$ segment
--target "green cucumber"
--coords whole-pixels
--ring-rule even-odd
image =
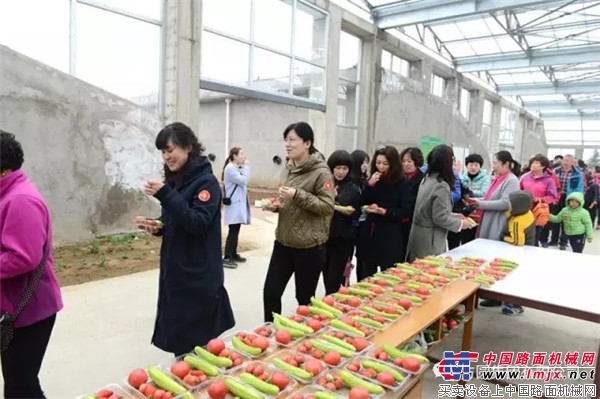
[[[338,370],[338,374],[342,379],[345,384],[352,388],[357,387],[363,387],[371,394],[377,395],[385,393],[383,387],[362,379],[345,370]]]
[[[319,315],[324,316],[330,319],[334,318],[335,317],[333,313],[325,309],[321,308],[317,306],[309,306],[309,313],[315,315]]]
[[[354,346],[347,342],[343,340],[328,334],[323,334],[320,338],[330,343],[344,348],[351,351],[356,352],[357,352],[357,350]]]
[[[366,297],[374,295],[376,295],[375,293],[371,291],[353,287],[349,287],[348,290],[350,294],[355,295],[362,297]]]
[[[359,363],[365,368],[369,368],[373,369],[378,372],[386,371],[392,374],[397,382],[401,382],[406,378],[402,374],[393,368],[389,366],[382,363],[370,360],[364,360]]]
[[[196,346],[194,349],[194,351],[197,355],[218,367],[225,368],[229,368],[233,366],[233,362],[230,358],[217,356],[211,353],[202,347]]]
[[[374,277],[379,278],[381,278],[385,280],[390,280],[396,282],[400,282],[404,281],[400,278],[391,274],[380,273],[376,273],[374,276]]]
[[[292,365],[279,358],[272,358],[272,362],[274,366],[304,381],[310,381],[314,376],[310,373],[303,369]]]
[[[276,313],[273,313],[274,320],[275,320],[279,319],[284,326],[293,328],[302,332],[306,334],[310,334],[314,333],[314,330],[305,324],[299,323],[288,318],[280,315]]]
[[[384,318],[393,320],[398,318],[400,316],[397,314],[392,314],[380,311],[377,310],[369,306],[365,306],[361,308],[361,310],[367,313],[374,315],[378,315],[384,317]]]
[[[156,367],[148,367],[148,373],[151,379],[158,387],[162,389],[170,392],[177,395],[183,395],[182,397],[185,399],[194,399],[191,393],[185,388],[172,379],[160,369]]]
[[[366,337],[365,333],[358,329],[345,323],[338,319],[334,319],[330,321],[329,325],[332,327],[348,333],[362,337]]]
[[[310,300],[313,305],[317,307],[325,310],[332,314],[332,319],[334,315],[336,316],[340,316],[344,313],[337,309],[314,297],[310,297],[312,298]]]
[[[394,292],[390,292],[386,294],[392,298],[401,299],[407,299],[415,303],[420,303],[424,301],[421,298],[414,296],[406,294],[402,294]]]
[[[240,374],[239,378],[244,382],[261,392],[266,394],[270,396],[274,396],[278,395],[280,391],[279,387],[273,384],[264,381],[252,374],[244,372]]]
[[[203,371],[207,376],[214,377],[219,375],[219,371],[216,366],[203,359],[196,357],[191,356],[187,355],[189,356],[185,356],[183,360],[189,365],[195,369]]]
[[[376,305],[384,307],[388,307],[390,306],[396,309],[401,313],[406,313],[406,310],[401,306],[390,302],[390,303],[383,302],[379,301],[374,301],[373,304]],[[390,314],[383,312],[387,315],[392,315]],[[394,315],[397,317],[399,317],[399,315]]]
[[[357,322],[363,324],[380,329],[381,329],[385,326],[383,324],[374,320],[365,317],[357,316],[353,316],[352,319]]]
[[[273,323],[275,328],[277,331],[284,330],[290,333],[291,337],[294,339],[301,338],[307,335],[303,332],[293,328],[289,327],[287,327],[282,324],[280,319],[275,319]]]
[[[321,391],[317,391],[313,393],[313,395],[315,398],[316,399],[339,399],[339,397],[335,395],[328,392]]]
[[[429,360],[424,356],[418,354],[406,352],[400,350],[387,343],[381,344],[381,347],[390,357],[403,359],[411,356],[417,359],[420,363],[425,364],[429,363]]]
[[[234,335],[231,339],[231,340],[233,347],[241,351],[249,354],[253,356],[259,356],[262,352],[261,348],[253,347],[244,343],[239,337],[235,336]]]
[[[265,397],[254,389],[250,388],[239,382],[235,380],[230,377],[226,377],[225,382],[227,387],[232,394],[242,399],[264,399]]]
[[[379,287],[377,284],[365,282],[358,282],[354,285],[357,287],[365,289],[371,291],[368,289],[372,288]]]
[[[355,350],[350,350],[342,347],[335,344],[323,341],[315,340],[310,340],[311,345],[316,348],[326,353],[331,351],[335,351],[339,353],[341,357],[350,358],[355,356]]]

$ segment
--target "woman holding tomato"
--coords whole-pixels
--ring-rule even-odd
[[[335,190],[331,171],[314,146],[314,133],[310,125],[304,122],[290,124],[283,133],[288,160],[282,174],[282,184],[279,188],[280,207],[271,209],[279,213],[274,246],[263,288],[264,318],[268,322],[273,320],[272,312],[281,313],[281,298],[291,277],[295,274],[296,296],[299,305],[308,305],[315,294],[319,279],[325,265],[326,256],[325,245],[329,236],[330,223],[334,212]]]
[[[362,270],[357,270],[357,279],[361,280],[376,273],[379,266],[382,271],[394,265],[405,260],[406,237],[404,237],[402,221],[412,217],[414,205],[414,197],[405,191],[405,182],[399,154],[396,148],[392,146],[387,146],[377,150],[372,158],[370,178],[361,195],[361,205],[367,206],[367,218],[365,222],[365,226],[361,231],[361,247],[364,248]]]
[[[163,128],[156,137],[156,148],[161,151],[164,162],[165,181],[151,180],[147,181],[144,188],[145,193],[154,197],[160,201],[162,209],[158,225],[152,222],[138,222],[138,226],[163,239],[161,247],[158,306],[152,343],[157,347],[178,356],[190,352],[196,345],[205,346],[208,341],[234,326],[235,322],[228,294],[224,286],[224,274],[221,255],[221,191],[209,160],[201,154],[203,149],[193,131],[183,123],[173,123]]]

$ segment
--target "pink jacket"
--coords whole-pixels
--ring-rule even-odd
[[[16,170],[0,180],[0,311],[13,314],[28,283],[32,271],[39,265],[42,258],[45,244],[51,245],[46,268],[32,297],[15,323],[15,327],[24,327],[38,322],[55,314],[63,308],[63,304],[59,285],[53,270],[52,233],[50,213],[44,199],[22,170]]]
[[[531,171],[521,176],[520,183],[521,190],[529,191],[532,195],[534,199],[532,206],[532,210],[542,197],[546,203],[551,204],[556,202],[558,198],[557,187],[552,174],[546,171],[539,177],[534,177]]]

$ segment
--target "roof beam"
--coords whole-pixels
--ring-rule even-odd
[[[501,1],[493,0],[422,0],[418,1],[412,1],[377,7],[372,10],[374,15],[376,24],[379,28],[384,29],[406,26],[415,24],[439,21],[486,14],[501,10],[517,7],[523,7],[543,5],[547,5],[548,1],[544,0],[505,0]]]
[[[600,93],[600,79],[595,80],[579,81],[574,82],[560,83],[557,85],[550,83],[527,84],[501,85],[498,88],[498,94],[502,95],[511,96],[520,95],[524,96],[535,95],[546,95],[561,94],[565,95],[580,94],[593,94]]]
[[[577,113],[573,112],[562,112],[564,113],[559,113],[541,114],[540,117],[542,120],[547,121],[553,120],[554,121],[561,121],[578,120],[576,121],[585,120],[600,120],[600,113],[594,114]]]
[[[576,110],[600,110],[600,101],[593,101],[586,100],[582,101],[574,101],[570,103],[566,102],[557,101],[535,102],[527,102],[524,104],[525,108],[536,111],[545,112],[551,111]]]
[[[455,61],[456,68],[458,72],[471,72],[521,68],[545,66],[552,66],[564,64],[572,64],[588,62],[598,62],[600,51],[600,45],[587,45],[573,47],[544,49],[531,51],[529,55],[523,52],[515,52],[503,54],[495,54],[484,56],[477,56],[457,58]]]

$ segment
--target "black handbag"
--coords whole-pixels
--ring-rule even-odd
[[[39,265],[35,268],[16,309],[13,315],[7,312],[0,313],[0,352],[5,352],[8,348],[14,336],[14,324],[30,300],[37,287],[43,273],[46,267],[47,261],[49,254],[49,246],[47,242],[44,248],[44,251],[42,259]]]
[[[223,187],[224,195],[222,201],[223,205],[227,205],[225,206],[231,205],[231,198],[235,192],[238,186],[237,184],[236,184],[229,197],[226,196],[225,185],[224,183]]]

